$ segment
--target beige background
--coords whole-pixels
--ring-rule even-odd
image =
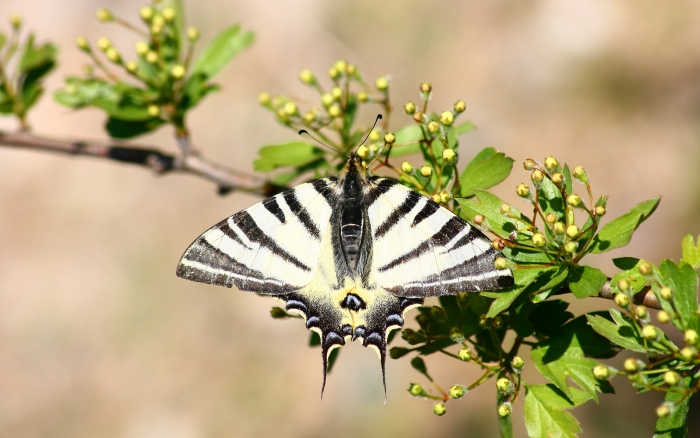
[[[0,147],[0,436],[140,437],[358,436],[496,436],[494,389],[491,382],[448,406],[445,417],[433,416],[430,402],[412,399],[405,390],[411,380],[425,383],[406,360],[388,362],[388,401],[385,406],[376,354],[357,345],[345,347],[320,402],[321,363],[319,350],[306,347],[308,335],[299,321],[274,321],[267,314],[272,301],[241,292],[186,282],[175,277],[175,265],[186,245],[212,224],[257,200],[242,193],[220,198],[210,183],[188,176],[155,177],[142,169],[85,158],[80,160]],[[417,84],[427,79],[434,85],[433,109],[448,109],[459,97],[468,103],[467,114],[481,129],[462,138],[460,152],[465,160],[487,145],[501,149],[518,161],[554,154],[562,161],[586,166],[597,194],[610,195],[609,218],[621,214],[643,199],[663,195],[661,206],[627,248],[609,255],[632,255],[658,261],[665,257],[679,259],[681,238],[687,233],[700,234],[699,209],[700,3],[688,1],[556,0],[509,1],[225,1],[186,1],[189,22],[202,29],[203,42],[236,21],[257,33],[257,43],[218,76],[225,89],[207,100],[188,118],[195,142],[210,157],[237,169],[249,170],[258,147],[295,138],[255,102],[260,90],[315,98],[296,78],[302,67],[323,74],[335,59],[345,58],[359,66],[370,80],[391,73],[394,103],[418,99]],[[10,12],[19,12],[41,40],[51,39],[61,47],[60,65],[47,82],[50,92],[59,87],[63,76],[79,72],[85,57],[73,47],[75,36],[109,36],[129,59],[136,38],[114,25],[98,24],[93,11],[104,5],[135,22],[140,1],[90,1],[2,0],[0,18],[5,31]],[[620,396],[602,396],[600,405],[590,403],[575,411],[588,437],[651,435],[659,394],[634,395],[626,380],[613,381]],[[29,117],[36,132],[58,138],[104,139],[102,114],[93,110],[73,112],[58,105],[47,94]],[[429,357],[427,366],[443,386],[475,381],[479,370],[443,357]],[[512,176],[495,192],[517,203],[513,188],[528,177],[517,163]],[[165,128],[141,141],[173,151],[172,132]],[[573,305],[576,310],[604,309],[611,303],[593,299]],[[614,274],[608,255],[590,257],[590,263]],[[514,414],[517,436],[525,436],[520,402]],[[528,362],[527,381],[541,381]],[[0,129],[14,128],[14,122],[0,118]],[[407,119],[396,111],[394,129]],[[362,116],[371,120],[373,108]]]

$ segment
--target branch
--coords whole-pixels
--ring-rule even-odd
[[[235,190],[241,190],[259,194],[266,197],[278,192],[279,188],[259,177],[228,169],[207,160],[199,154],[189,154],[185,156],[180,156],[163,152],[155,148],[141,145],[127,146],[112,143],[108,144],[96,142],[77,140],[59,140],[40,137],[26,132],[9,133],[0,131],[0,146],[7,146],[32,150],[53,152],[76,156],[87,156],[117,161],[147,167],[159,175],[175,172],[188,173],[214,182],[218,187],[219,194],[225,194]]]
[[[649,308],[660,310],[663,310],[656,296],[649,286],[645,286],[641,291],[634,295],[633,302],[636,305],[643,305]],[[614,299],[613,287],[610,284],[610,280],[607,280],[596,297],[612,300]],[[555,295],[571,293],[571,290],[567,287],[565,287],[554,293]]]

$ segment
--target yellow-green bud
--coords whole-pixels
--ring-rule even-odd
[[[446,126],[449,126],[453,124],[454,120],[454,114],[450,111],[445,111],[441,113],[440,119],[440,123]]]
[[[425,165],[421,167],[420,171],[421,175],[425,177],[429,177],[431,176],[433,171],[431,167],[429,165]]]
[[[363,159],[364,159],[368,158],[369,154],[369,149],[367,146],[363,145],[359,147],[356,153],[356,155]]]
[[[568,237],[572,238],[572,239],[578,236],[580,231],[577,225],[569,225],[566,229],[566,233]]]
[[[300,72],[299,77],[302,82],[306,84],[313,84],[317,81],[316,80],[315,76],[311,70],[305,69]]]
[[[566,252],[571,254],[575,252],[576,251],[578,247],[578,243],[574,241],[569,241],[571,242],[567,242],[564,246],[564,248]]]
[[[331,89],[331,96],[336,100],[340,100],[342,96],[342,91],[339,87],[335,87]]]
[[[328,112],[331,117],[337,117],[341,115],[341,109],[339,105],[335,104],[333,104],[328,108]]]
[[[155,15],[152,19],[152,29],[154,25],[155,26],[161,28],[161,31],[165,23],[165,21],[162,15]],[[159,33],[160,31],[156,32],[154,33]]]
[[[258,96],[258,100],[261,105],[267,106],[269,105],[271,101],[271,97],[269,93],[265,92],[261,92]]]
[[[408,390],[411,395],[416,396],[421,396],[426,394],[425,390],[424,390],[420,384],[415,383],[411,383]]]
[[[693,329],[689,329],[685,331],[684,336],[684,342],[688,345],[695,345],[697,344],[699,339],[697,331]]]
[[[562,174],[558,172],[554,172],[551,177],[552,182],[557,185],[561,185],[563,182],[563,176]]]
[[[475,215],[473,219],[474,223],[478,225],[482,225],[485,219],[484,215],[478,214],[476,215]]]
[[[510,415],[512,411],[512,407],[510,403],[506,402],[498,406],[498,413],[500,417],[506,417]]]
[[[276,111],[277,120],[285,124],[289,123],[289,117],[286,113],[282,108],[281,108]]]
[[[163,18],[166,22],[170,22],[175,18],[176,12],[172,7],[167,7],[163,9],[161,13]]]
[[[159,18],[161,16],[156,16],[154,19],[154,23],[151,25],[150,30],[152,35],[160,35],[163,30],[163,25],[161,24],[156,24],[155,22],[155,18]]]
[[[695,350],[691,347],[685,346],[687,347],[682,348],[679,353],[682,358],[686,361],[689,362],[693,360],[695,358],[696,354]]]
[[[566,229],[565,225],[563,222],[559,221],[554,223],[552,228],[555,233],[560,235],[565,233]]]
[[[418,110],[417,109],[413,115],[414,120],[417,122],[421,123],[423,120],[423,113],[420,111]]]
[[[671,289],[667,287],[662,287],[660,291],[660,297],[665,300],[671,300],[673,297],[673,293]]]
[[[464,342],[465,338],[459,327],[452,327],[449,334],[451,339],[454,341],[459,343]]]
[[[504,203],[500,206],[499,210],[501,214],[506,214],[510,212],[511,208],[509,204],[505,203]]]
[[[97,10],[96,15],[99,21],[104,22],[108,22],[113,20],[114,18],[112,14],[109,10],[104,8],[101,8]]]
[[[556,222],[557,218],[555,214],[549,213],[545,215],[545,222],[549,224],[552,224]]]
[[[97,46],[103,51],[107,51],[111,46],[111,41],[106,37],[99,37],[97,40]]]
[[[617,293],[614,298],[615,303],[620,307],[626,308],[629,304],[629,298],[623,293]]]
[[[373,142],[377,142],[382,138],[381,134],[379,130],[374,129],[370,132],[369,136],[369,140]]]
[[[148,51],[145,56],[145,60],[149,63],[152,64],[156,63],[158,60],[158,56],[156,52],[152,51]]]
[[[440,126],[438,122],[434,121],[430,121],[427,126],[428,130],[430,133],[434,133],[438,131],[439,127]]]
[[[595,207],[595,212],[597,216],[601,216],[605,215],[606,211],[606,209],[604,206],[600,205]]]
[[[539,233],[535,233],[532,237],[532,242],[535,247],[540,247],[544,245],[545,243],[545,238],[543,234]]]
[[[673,371],[667,371],[664,375],[664,379],[665,383],[671,386],[674,386],[678,384],[680,380],[680,378],[679,374]]]
[[[442,203],[447,203],[452,200],[452,196],[450,192],[444,190],[440,192],[440,198]]]
[[[386,91],[388,87],[388,82],[387,78],[383,77],[379,78],[375,81],[375,86],[377,90],[382,91]]]
[[[501,378],[497,380],[496,385],[499,391],[504,393],[509,392],[512,388],[512,383],[509,379],[505,378]]]
[[[624,362],[624,368],[627,372],[631,373],[635,373],[638,371],[639,367],[638,361],[634,358],[627,358]]]
[[[311,123],[316,120],[316,112],[312,110],[310,110],[305,113],[303,117],[306,123]]]
[[[527,170],[532,170],[536,168],[537,167],[537,163],[534,160],[530,159],[526,159],[523,164],[524,169]]]
[[[581,199],[579,195],[573,194],[567,197],[567,204],[573,207],[579,206],[581,202]]]
[[[469,348],[465,347],[458,352],[458,356],[461,360],[465,361],[469,361],[473,358],[473,354],[471,350]]]
[[[629,281],[623,278],[618,281],[617,285],[619,290],[628,290],[630,286]]]
[[[390,132],[387,132],[384,136],[384,142],[388,145],[392,144],[396,141],[396,137],[394,133]]]
[[[105,54],[107,58],[111,61],[115,63],[119,63],[121,61],[121,57],[119,53],[115,48],[111,47],[110,47],[106,50]]]
[[[458,399],[462,397],[466,394],[467,390],[467,388],[461,385],[453,385],[450,389],[449,391],[450,397],[454,399]]]
[[[404,161],[401,165],[401,170],[405,173],[409,173],[413,171],[413,166],[410,162],[406,161]]]
[[[347,64],[346,71],[347,75],[350,76],[355,76],[357,72],[357,67],[352,64]]]
[[[550,170],[556,169],[557,168],[559,164],[556,158],[552,156],[548,156],[545,160],[545,167]]]
[[[497,257],[494,261],[494,267],[495,265],[496,269],[501,270],[506,269],[507,265],[507,261],[505,258],[501,257]]]
[[[16,29],[20,27],[22,24],[22,16],[18,14],[13,14],[11,15],[10,16],[10,23],[12,27]]]
[[[177,65],[173,66],[170,71],[171,76],[176,79],[180,79],[184,77],[185,73],[185,69],[183,65]]]
[[[153,104],[149,104],[147,108],[148,115],[151,117],[157,117],[160,113],[160,107],[157,105]]]
[[[357,100],[360,102],[366,102],[370,99],[369,98],[368,94],[364,91],[361,91],[357,93]]]
[[[330,67],[328,71],[328,74],[331,79],[335,80],[339,78],[341,76],[341,72],[340,72],[334,67]]]
[[[90,52],[90,46],[88,40],[84,37],[81,36],[76,38],[76,46],[80,49],[86,52]]]
[[[444,403],[440,402],[438,403],[436,403],[433,408],[433,411],[436,415],[441,416],[445,414],[446,412],[446,408]]]
[[[431,84],[427,82],[424,82],[420,84],[420,91],[423,93],[430,93],[432,89],[432,88]]]
[[[412,102],[407,102],[404,106],[404,110],[406,114],[414,114],[416,110],[416,105]]]
[[[134,73],[137,71],[138,67],[137,63],[133,61],[129,61],[125,63],[125,67],[128,72],[133,74]]]
[[[671,408],[668,404],[664,403],[656,409],[656,413],[659,418],[663,418],[668,417],[671,413]]]
[[[599,380],[607,380],[610,374],[609,368],[603,365],[596,365],[593,369],[593,373],[595,378]]]
[[[376,154],[379,149],[377,145],[376,144],[372,144],[369,146],[369,150],[372,155]]]
[[[150,22],[152,19],[154,15],[154,10],[152,7],[148,6],[144,6],[140,9],[139,13],[140,17],[146,22]]]
[[[650,340],[654,340],[657,338],[658,334],[657,329],[652,325],[647,325],[642,328],[642,335],[645,339]]]
[[[511,362],[511,366],[515,372],[519,371],[523,369],[525,364],[523,358],[519,356],[514,356]]]
[[[142,41],[140,41],[135,44],[135,49],[136,53],[140,56],[142,56],[146,55],[149,51],[149,46],[146,42]]]
[[[582,166],[576,166],[573,171],[573,176],[577,179],[584,183],[588,182],[588,179],[585,170]]]
[[[478,321],[479,325],[483,327],[487,326],[489,319],[486,314],[483,314],[479,316],[479,320]]]
[[[635,314],[636,314],[638,318],[646,318],[648,314],[648,311],[646,307],[647,306],[639,305],[635,307]]]
[[[649,262],[644,261],[643,262],[639,264],[639,272],[643,275],[649,275],[652,271],[652,266]]]
[[[529,196],[530,192],[529,188],[526,184],[521,184],[516,187],[516,191],[517,195],[521,197],[525,197]]]
[[[199,30],[195,27],[189,27],[187,30],[186,35],[188,40],[192,42],[193,42],[199,39],[200,34]]]
[[[445,149],[442,154],[442,157],[445,162],[450,163],[454,162],[456,158],[456,153],[451,149]]]
[[[343,73],[345,72],[347,68],[347,64],[346,61],[342,60],[337,60],[334,65],[334,66],[339,72]]]
[[[321,97],[322,104],[327,107],[328,107],[332,104],[334,100],[333,96],[329,93],[324,93]]]
[[[531,179],[532,181],[537,183],[542,181],[544,179],[544,175],[543,174],[539,169],[535,169],[531,174]]]
[[[493,326],[497,328],[501,326],[503,322],[502,318],[499,314],[499,316],[495,316],[492,320],[492,322]]]
[[[460,100],[459,100],[454,104],[453,108],[456,113],[461,113],[465,111],[466,109],[466,105],[464,101]]]
[[[660,310],[657,315],[657,319],[660,324],[666,324],[670,322],[670,314],[666,311],[664,310]]]
[[[297,114],[298,110],[297,105],[293,102],[286,102],[283,108],[285,113],[291,116]]]

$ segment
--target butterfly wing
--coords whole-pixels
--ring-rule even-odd
[[[316,273],[322,238],[328,226],[332,208],[327,199],[332,186],[327,179],[321,179],[302,184],[256,204],[218,223],[195,240],[183,255],[177,269],[177,276],[190,280],[229,287],[236,285],[240,290],[273,295],[283,295],[298,291],[312,281]]]
[[[440,205],[412,190],[398,183],[381,192],[367,208],[371,225],[373,242],[373,272],[376,283],[383,289],[395,296],[408,297],[425,297],[474,291],[503,289],[514,285],[511,270],[499,270],[494,267],[494,260],[500,253],[493,248],[490,241],[483,233]],[[383,179],[377,179],[376,184],[381,185]]]

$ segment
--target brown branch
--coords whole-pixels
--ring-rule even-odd
[[[656,296],[649,286],[645,286],[641,291],[634,295],[633,302],[636,305],[643,305],[649,308],[661,310],[662,308]],[[610,280],[607,280],[596,297],[612,300],[614,299],[613,287],[610,284]],[[567,286],[555,292],[555,295],[570,293],[572,292]]]
[[[263,196],[269,196],[279,191],[277,187],[259,177],[225,168],[206,159],[199,154],[191,153],[185,156],[181,156],[163,152],[155,148],[141,145],[122,145],[115,143],[106,144],[92,141],[51,139],[38,136],[23,131],[12,133],[0,131],[0,146],[4,146],[59,153],[76,156],[87,156],[147,167],[159,175],[176,172],[187,173],[209,180],[217,185],[220,194],[225,194],[235,190],[241,190],[259,194]]]

